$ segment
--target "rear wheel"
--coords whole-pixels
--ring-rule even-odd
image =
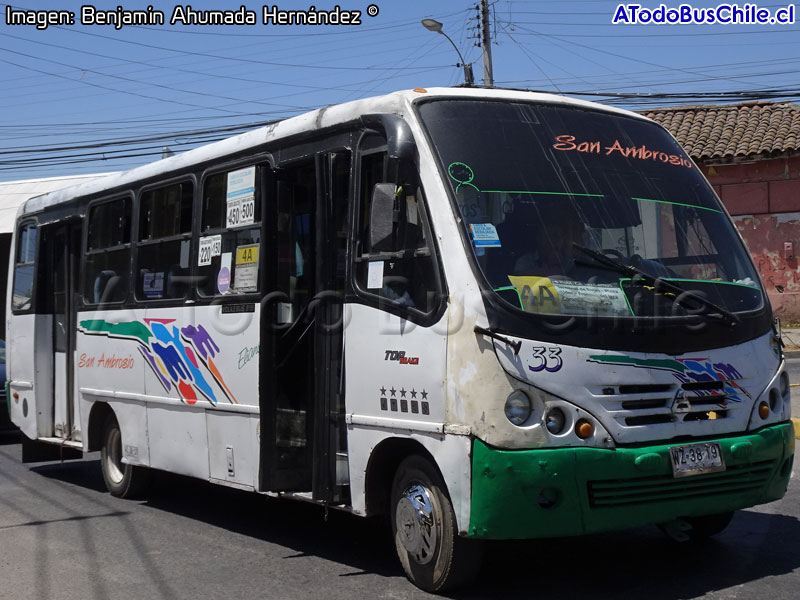
[[[480,542],[459,537],[454,512],[444,484],[437,470],[424,458],[414,455],[403,461],[398,469],[393,482],[391,500],[391,518],[393,535],[399,559],[409,579],[421,589],[431,592],[440,592],[458,587],[474,579],[477,574],[482,557],[482,547]]]
[[[114,496],[125,498],[135,497],[141,494],[149,484],[151,472],[146,468],[122,463],[122,437],[120,427],[114,415],[109,415],[104,424],[101,453],[101,466],[104,480],[108,490]]]

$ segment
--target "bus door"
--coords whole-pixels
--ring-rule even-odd
[[[53,317],[52,324],[53,382],[53,436],[63,439],[79,441],[80,436],[76,429],[80,424],[75,399],[74,355],[75,345],[76,296],[78,284],[81,237],[81,219],[72,219],[41,227],[41,249],[45,265],[39,289],[41,303]]]
[[[268,290],[273,290],[266,302],[262,320],[261,461],[261,490],[309,493],[315,501],[340,502],[346,493],[346,442],[344,423],[342,368],[343,347],[342,304],[345,276],[350,159],[349,152],[317,154],[314,158],[275,170],[274,201],[268,199],[264,214],[271,211],[271,235],[263,236],[272,251],[264,254],[275,258],[266,276]]]

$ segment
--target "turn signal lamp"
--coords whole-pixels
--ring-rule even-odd
[[[423,88],[414,88],[413,91],[419,93],[427,93],[427,90]]]
[[[579,419],[575,426],[575,432],[577,436],[581,439],[588,439],[593,435],[594,431],[594,427],[591,422],[586,419]]]
[[[769,404],[765,401],[760,401],[758,408],[758,413],[761,419],[766,419],[770,413],[770,409]]]

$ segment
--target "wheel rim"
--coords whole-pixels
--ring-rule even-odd
[[[396,506],[396,530],[403,547],[418,564],[427,564],[434,558],[438,537],[435,510],[430,491],[420,483],[412,483],[403,492]]]
[[[105,462],[106,472],[113,483],[118,484],[121,482],[124,476],[123,471],[121,437],[119,429],[115,428],[110,431],[108,436],[105,457]]]

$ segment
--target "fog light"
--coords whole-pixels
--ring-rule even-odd
[[[551,434],[558,435],[564,431],[566,423],[566,417],[562,409],[556,407],[548,411],[545,420],[546,427]]]
[[[516,426],[520,426],[528,420],[532,411],[530,400],[526,394],[520,390],[516,390],[509,395],[505,404],[505,414],[508,420]]]
[[[578,437],[582,439],[588,439],[593,435],[594,431],[594,427],[591,422],[586,419],[581,419],[577,421],[575,428],[575,432]]]
[[[767,419],[770,413],[770,409],[769,404],[765,401],[760,401],[758,408],[758,413],[761,419]]]
[[[538,503],[540,507],[546,509],[553,508],[559,501],[561,495],[558,489],[552,488],[543,488],[538,497]]]

